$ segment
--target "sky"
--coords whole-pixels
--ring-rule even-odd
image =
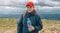
[[[39,9],[42,14],[45,12],[46,13],[56,14],[54,13],[59,14],[60,14],[60,0],[0,0],[0,14],[18,14],[23,12],[21,11],[24,11],[26,9],[25,6],[27,2],[32,1],[35,5],[35,7],[38,11]]]

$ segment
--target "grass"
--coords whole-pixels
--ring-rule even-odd
[[[39,32],[44,33],[60,33],[60,20],[52,20],[42,19],[43,25],[43,29]]]
[[[0,18],[0,33],[16,33],[17,26],[16,22],[20,19],[16,18]],[[60,20],[52,20],[42,19],[43,24],[43,28],[40,32],[39,30],[39,33],[60,33]]]

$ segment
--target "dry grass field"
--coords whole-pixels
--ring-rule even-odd
[[[18,18],[0,18],[0,33],[16,33],[17,25],[17,23],[16,23],[18,20]],[[40,32],[39,30],[39,33],[60,33],[60,20],[52,20],[42,19],[43,24],[43,28]]]

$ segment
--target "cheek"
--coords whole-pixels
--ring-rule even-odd
[[[32,10],[32,8],[29,9]]]
[[[29,11],[32,9],[28,8],[26,9]]]

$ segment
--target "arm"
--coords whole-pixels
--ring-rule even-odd
[[[22,21],[23,23],[23,19],[22,14],[18,23],[17,32],[18,33],[22,33],[22,28],[23,26]]]
[[[34,29],[37,30],[41,30],[42,28],[42,22],[40,16],[37,16],[36,19],[36,26],[34,26]]]

